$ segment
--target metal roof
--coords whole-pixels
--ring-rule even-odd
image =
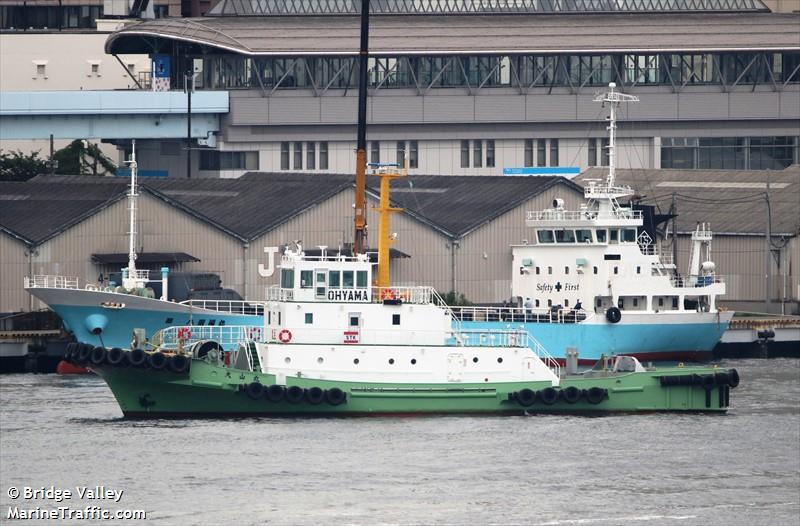
[[[186,262],[200,262],[201,260],[189,254],[182,252],[141,252],[136,254],[136,261],[143,264],[181,263]],[[92,254],[91,258],[94,263],[101,264],[126,264],[129,260],[129,253],[102,253],[100,254]]]
[[[697,222],[709,222],[714,232],[730,234],[764,234],[766,230],[766,183],[770,182],[771,226],[773,235],[794,236],[800,234],[800,165],[793,165],[783,170],[699,170],[627,169],[617,170],[617,182],[634,188],[644,204],[654,204],[661,213],[669,211],[674,192],[677,206],[677,231],[687,233],[693,231]],[[606,172],[605,168],[592,168],[574,179],[580,185],[587,179],[604,179]]]
[[[586,14],[578,16],[562,14],[544,16],[523,14],[509,15],[388,15],[374,18],[370,27],[370,54],[380,56],[478,54],[585,54],[631,52],[733,51],[800,50],[800,14],[757,13]],[[356,55],[359,47],[359,18],[352,16],[287,16],[283,17],[219,17],[158,19],[128,26],[108,37],[105,47],[107,53],[152,53],[157,50],[170,51],[175,40],[228,52],[257,56],[335,56]]]

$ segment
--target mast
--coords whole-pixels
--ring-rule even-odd
[[[137,192],[137,173],[138,165],[136,160],[135,145],[135,138],[132,142],[132,150],[130,160],[125,162],[130,166],[131,176],[129,194],[128,193],[129,215],[129,260],[127,272],[127,280],[123,280],[123,286],[128,289],[136,288],[136,266],[135,262],[137,257],[135,248],[136,238]]]
[[[610,108],[609,124],[607,128],[609,132],[609,170],[607,176],[606,187],[612,189],[615,181],[616,159],[616,140],[617,118],[617,111],[618,107],[621,102],[638,102],[639,98],[634,96],[615,91],[616,84],[612,81],[609,85],[609,91],[601,95],[596,96],[594,100],[596,102],[608,103]]]
[[[362,253],[365,247],[366,233],[366,139],[367,93],[368,47],[369,13],[369,0],[362,0],[359,63],[358,119],[356,162],[355,201],[355,233],[353,247],[353,255]]]

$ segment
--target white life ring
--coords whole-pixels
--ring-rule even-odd
[[[281,343],[288,343],[290,342],[292,338],[292,334],[290,330],[286,329],[282,329],[278,334],[278,338]]]
[[[251,327],[249,330],[249,339],[257,341],[260,341],[262,338],[262,331],[260,327]]]

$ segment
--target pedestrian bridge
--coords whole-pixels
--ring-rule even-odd
[[[47,139],[52,134],[55,139],[97,138],[102,139],[152,139],[183,138],[187,137],[187,95],[180,91],[167,91],[163,92],[122,90],[110,91],[58,91],[0,92],[0,138],[5,140],[18,139]],[[220,127],[220,116],[227,114],[229,110],[229,97],[227,91],[203,91],[192,93],[192,137],[197,139],[200,144],[214,146]]]

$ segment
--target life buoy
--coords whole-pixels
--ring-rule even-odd
[[[278,338],[281,343],[289,343],[292,339],[292,334],[290,330],[286,329],[282,329],[278,334]]]
[[[381,300],[396,300],[398,299],[397,292],[393,289],[387,288],[385,288],[381,290]]]
[[[186,340],[191,339],[192,335],[191,330],[189,327],[182,327],[178,329],[177,334],[178,339],[181,339]]]
[[[611,323],[618,323],[621,319],[622,314],[619,308],[611,306],[606,312],[606,319]]]
[[[262,329],[259,327],[250,327],[249,332],[249,339],[252,340],[257,341],[261,341],[262,337]]]

